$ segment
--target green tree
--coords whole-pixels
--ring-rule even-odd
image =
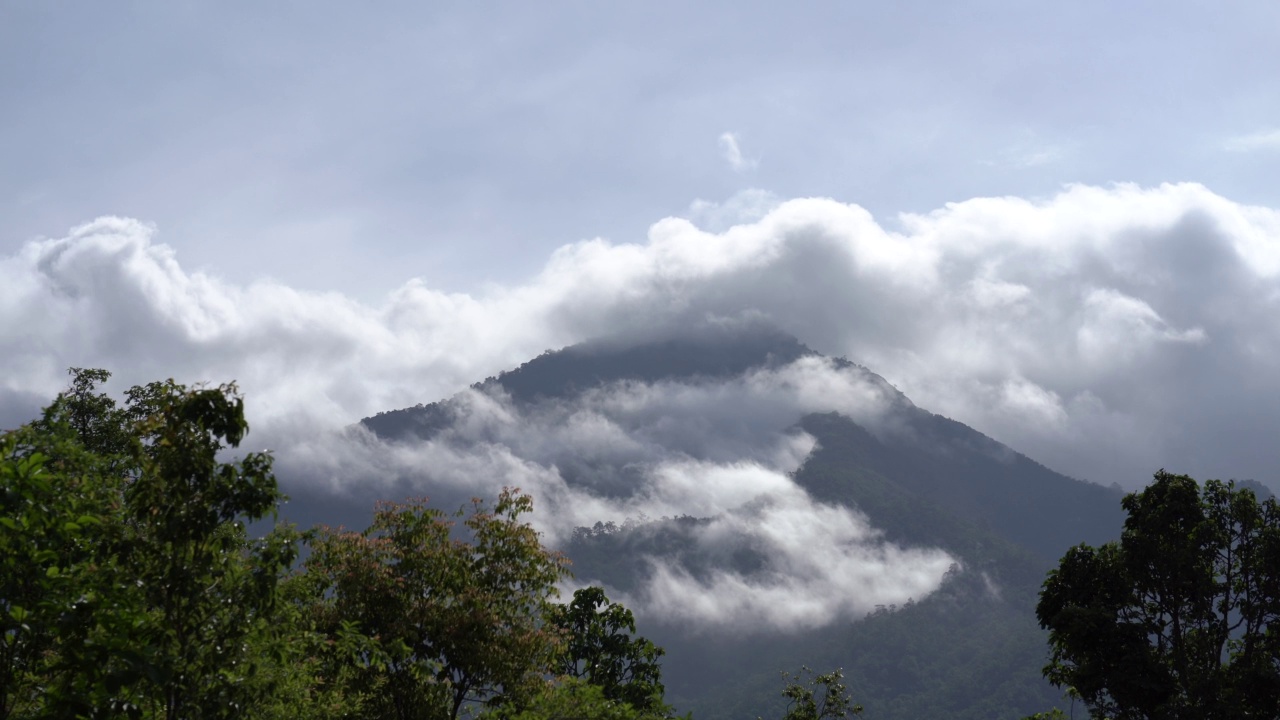
[[[5,608],[0,691],[0,717],[15,717],[88,714],[95,710],[118,712],[134,710],[121,690],[142,678],[141,667],[129,662],[135,650],[128,634],[146,619],[137,598],[137,587],[122,570],[113,549],[122,529],[123,494],[130,477],[130,443],[126,415],[111,398],[94,391],[110,375],[104,371],[73,368],[71,386],[48,406],[39,419],[0,437],[0,479],[3,483],[3,511],[0,518],[0,607]]]
[[[782,695],[789,700],[783,720],[836,720],[861,713],[864,708],[852,702],[843,679],[843,672],[840,668],[824,674],[815,675],[808,667],[802,667],[801,672],[794,675],[786,672],[782,673],[785,685]]]
[[[244,523],[275,514],[280,497],[267,453],[249,453],[235,462],[221,463],[216,456],[226,446],[237,447],[248,429],[242,401],[233,385],[190,390],[169,380],[128,391],[130,413],[137,418],[133,435],[141,439],[136,474],[124,491],[126,530],[117,548],[123,565],[137,582],[155,621],[146,625],[141,638],[151,653],[149,675],[163,718],[239,717],[246,713],[248,679],[256,660],[247,650],[251,633],[269,628],[278,578],[294,559],[295,549],[287,537],[275,535],[250,543]]]
[[[115,716],[177,718],[242,717],[253,705],[258,687],[250,681],[258,662],[249,645],[270,623],[276,583],[297,552],[287,533],[250,542],[243,523],[274,513],[279,497],[268,454],[252,453],[230,464],[217,460],[220,450],[238,445],[247,430],[242,401],[233,385],[192,389],[167,381],[129,389],[123,409],[95,387],[109,376],[105,371],[73,369],[71,388],[57,398],[40,419],[3,437],[6,524],[0,542],[27,550],[5,555],[13,562],[13,574],[7,574],[0,603],[10,620],[23,616],[4,638],[15,659],[6,672],[5,704],[35,716]],[[46,581],[32,582],[32,572],[43,569]]]
[[[657,710],[663,707],[664,688],[660,680],[661,669],[659,659],[665,651],[643,637],[633,637],[636,627],[633,612],[621,605],[610,602],[601,587],[586,587],[576,591],[570,604],[554,606],[550,618],[552,625],[563,630],[566,646],[557,666],[557,673],[572,678],[580,678],[601,688],[605,698],[626,703],[639,710]]]
[[[382,689],[381,685],[366,688],[356,681],[359,669],[353,659],[370,657],[378,652],[377,643],[357,632],[351,622],[341,622],[334,632],[326,632],[314,611],[317,592],[312,578],[302,573],[293,573],[280,584],[271,631],[258,635],[254,647],[259,665],[252,682],[259,688],[258,695],[261,699],[250,716],[256,720],[332,720],[372,717],[373,699]]]
[[[82,595],[83,588],[102,585],[92,561],[96,544],[101,540],[101,496],[83,474],[76,476],[81,482],[70,482],[51,465],[47,456],[23,447],[17,432],[0,439],[0,599],[0,718],[20,717],[36,710],[56,679],[69,664],[64,661],[73,649],[72,638],[83,639],[90,628],[76,625],[75,607],[92,601]]]
[[[1122,503],[1128,515],[1120,541],[1096,547],[1081,545],[1069,550],[1044,583],[1036,612],[1041,625],[1050,631],[1050,662],[1043,671],[1054,685],[1075,689],[1094,714],[1124,720],[1135,718],[1235,718],[1280,716],[1280,572],[1280,509],[1273,498],[1259,503],[1251,491],[1210,479],[1202,489],[1191,477],[1158,472],[1145,490],[1126,496]]]
[[[1069,720],[1069,716],[1065,712],[1058,708],[1054,708],[1048,711],[1039,712],[1024,718],[1023,720]]]
[[[318,532],[306,569],[314,584],[318,625],[335,634],[345,628],[373,641],[364,651],[331,658],[336,673],[345,665],[353,692],[371,698],[370,715],[403,719],[456,718],[464,703],[522,703],[538,694],[560,648],[559,634],[543,626],[559,581],[567,574],[564,558],[543,548],[536,532],[519,518],[533,508],[529,496],[505,489],[491,509],[477,499],[469,516],[461,510],[452,517],[419,501],[379,504],[372,525],[362,533],[323,529]],[[464,539],[454,539],[454,518],[464,518]]]
[[[668,717],[665,707],[645,709],[638,708],[624,701],[607,697],[604,688],[580,678],[570,677],[548,686],[519,708],[504,706],[480,717],[505,720],[664,720]]]
[[[373,525],[363,533],[278,528],[261,538],[249,538],[245,523],[273,515],[280,499],[267,453],[251,453],[229,463],[219,458],[248,432],[242,400],[233,385],[188,388],[169,380],[129,389],[122,406],[96,388],[109,377],[105,371],[72,369],[72,385],[35,421],[0,438],[0,718],[101,717],[192,719],[243,717],[259,719],[373,717],[454,719],[468,702],[520,711],[531,706],[587,708],[603,717],[640,717],[642,711],[604,696],[601,688],[553,687],[547,678],[557,670],[563,633],[547,620],[555,610],[556,584],[567,575],[565,559],[541,546],[538,535],[521,517],[533,508],[529,496],[505,490],[492,507],[476,499],[470,511],[447,515],[417,502],[378,505]],[[286,575],[303,541],[315,548],[303,570]],[[630,614],[610,608],[608,616],[631,624]]]

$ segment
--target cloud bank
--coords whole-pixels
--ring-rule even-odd
[[[286,478],[320,487],[417,487],[424,468],[460,494],[505,484],[531,488],[548,514],[547,530],[634,515],[693,514],[716,519],[698,542],[737,536],[777,560],[762,575],[695,578],[678,568],[660,568],[641,601],[648,607],[685,607],[687,616],[723,611],[713,598],[731,598],[734,613],[783,626],[808,625],[857,611],[855,596],[885,601],[929,592],[947,558],[931,551],[885,546],[857,515],[814,505],[785,478],[813,442],[784,432],[796,414],[829,406],[874,421],[878,394],[816,360],[711,386],[605,387],[576,407],[544,406],[533,417],[498,398],[467,391],[469,435],[419,447],[386,447],[347,424],[377,411],[437,400],[544,351],[601,336],[645,337],[704,322],[769,321],[826,354],[845,355],[885,376],[920,406],[960,420],[1067,474],[1135,488],[1157,468],[1277,484],[1280,374],[1280,212],[1241,205],[1195,184],[1121,187],[1074,186],[1046,199],[983,197],[881,225],[859,206],[819,198],[778,202],[765,192],[695,209],[704,226],[683,218],[659,219],[643,242],[583,241],[564,246],[528,281],[471,293],[443,293],[412,280],[372,306],[332,293],[300,291],[269,279],[242,285],[186,269],[146,222],[104,217],[0,259],[0,425],[20,424],[64,384],[66,366],[104,366],[117,372],[119,385],[172,376],[184,382],[238,380],[250,403],[253,445],[275,447]],[[830,554],[808,556],[772,533],[798,516],[825,519],[793,537]],[[813,605],[786,617],[769,597],[814,597]],[[567,486],[574,473],[601,483],[586,494]],[[613,491],[630,483],[644,490],[629,496]]]
[[[15,423],[63,385],[66,366],[104,366],[119,372],[121,384],[169,376],[185,381],[237,379],[249,398],[255,442],[319,427],[335,428],[377,411],[436,400],[541,352],[601,335],[653,333],[713,318],[763,317],[823,352],[845,355],[883,375],[923,407],[966,422],[1063,473],[1135,487],[1160,466],[1205,476],[1251,477],[1276,485],[1280,412],[1271,400],[1280,389],[1280,328],[1275,321],[1280,300],[1280,213],[1271,208],[1240,205],[1192,183],[1147,188],[1072,186],[1049,198],[976,198],[881,225],[859,206],[823,199],[790,200],[737,224],[722,216],[713,231],[681,218],[660,219],[640,242],[583,241],[563,246],[528,281],[466,293],[443,293],[411,280],[374,306],[333,293],[305,292],[265,279],[244,286],[184,269],[154,228],[136,220],[101,217],[62,238],[32,241],[0,263],[0,346],[6,370],[0,378],[0,422]]]
[[[512,484],[536,493],[542,528],[554,542],[575,525],[628,517],[688,514],[713,518],[696,539],[708,552],[725,543],[755,548],[770,561],[757,573],[696,576],[680,566],[658,566],[636,604],[690,620],[731,617],[777,627],[808,627],[931,591],[950,561],[942,552],[887,546],[858,514],[815,504],[786,477],[811,448],[812,439],[785,431],[804,412],[838,410],[874,426],[885,403],[883,389],[817,358],[713,384],[632,384],[601,388],[574,404],[517,408],[504,397],[464,391],[465,421],[454,435],[419,446],[387,446],[348,424],[365,415],[443,398],[544,351],[603,335],[640,338],[710,321],[768,321],[825,353],[845,355],[881,374],[923,407],[966,422],[1063,473],[1134,487],[1160,466],[1203,476],[1251,477],[1276,485],[1280,415],[1272,400],[1280,389],[1280,212],[1234,203],[1196,184],[1149,188],[1073,186],[1048,199],[978,198],[881,225],[859,206],[819,198],[781,202],[762,192],[696,208],[695,219],[660,219],[641,243],[587,240],[564,246],[527,282],[470,293],[441,293],[412,280],[373,306],[333,293],[306,292],[266,279],[244,286],[185,269],[153,227],[130,218],[99,218],[59,238],[33,241],[0,261],[0,425],[17,425],[63,386],[68,365],[114,369],[120,385],[171,376],[185,382],[237,380],[249,399],[253,445],[275,448],[284,479],[305,492],[420,489],[427,478],[445,502]]]

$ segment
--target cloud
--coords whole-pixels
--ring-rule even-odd
[[[1231,137],[1224,142],[1223,148],[1230,152],[1280,151],[1280,128],[1270,130],[1260,131],[1255,133]]]
[[[743,172],[755,169],[758,165],[758,160],[745,157],[741,150],[738,135],[732,132],[725,132],[720,135],[718,140],[721,151],[723,157],[733,170],[737,172]]]
[[[649,574],[630,592],[609,592],[640,612],[670,623],[712,627],[724,624],[785,631],[823,626],[839,618],[858,618],[880,605],[899,604],[935,591],[955,559],[938,549],[900,547],[886,541],[858,511],[816,503],[790,477],[814,447],[814,438],[792,427],[805,413],[838,411],[879,429],[896,399],[894,390],[863,369],[808,356],[781,367],[749,371],[738,377],[648,383],[628,381],[593,389],[572,400],[543,399],[530,404],[513,402],[498,386],[463,391],[448,402],[454,421],[442,433],[422,442],[385,444],[357,426],[336,431],[296,430],[278,438],[279,473],[290,478],[307,478],[351,495],[430,494],[446,508],[476,494],[494,496],[502,486],[518,486],[535,498],[534,523],[550,544],[563,545],[574,527],[632,519],[686,516],[708,519],[691,532],[688,545],[678,557],[651,557]],[[754,571],[735,569],[726,560],[744,551],[761,559]],[[714,559],[717,569],[708,576],[689,556]],[[295,494],[317,491],[295,485]]]
[[[981,161],[982,166],[1005,167],[1024,170],[1041,167],[1058,163],[1069,157],[1074,151],[1073,143],[1064,144],[1045,141],[1036,131],[1029,129],[1023,129],[1017,133],[1018,138],[999,150],[996,159]]]
[[[896,401],[896,392],[868,371],[811,355],[777,369],[760,369],[717,381],[640,383],[624,382],[593,389],[572,400],[542,400],[533,404],[514,404],[499,387],[463,390],[446,402],[453,418],[449,428],[425,442],[384,444],[358,427],[326,428],[314,423],[277,424],[264,432],[278,449],[279,461],[289,475],[337,491],[346,485],[387,488],[403,481],[469,491],[478,488],[491,492],[512,483],[539,492],[552,507],[545,529],[556,540],[574,526],[629,517],[692,514],[703,517],[722,511],[726,503],[742,502],[745,486],[730,484],[718,489],[707,480],[682,488],[675,475],[665,476],[653,469],[693,462],[710,467],[749,465],[782,474],[796,469],[812,448],[813,439],[791,429],[803,415],[814,412],[840,412],[872,428],[879,428]],[[576,497],[560,502],[566,477],[592,495],[614,498],[619,503],[608,507]],[[665,477],[667,485],[655,484],[657,477]]]
[[[710,232],[722,232],[735,225],[757,222],[780,204],[781,200],[771,192],[760,189],[752,188],[737,193],[724,202],[716,202],[700,199],[691,203],[685,217],[699,227]]]
[[[718,515],[698,532],[700,545],[720,542],[731,548],[750,548],[765,558],[763,567],[750,575],[718,568],[702,579],[680,565],[654,562],[652,578],[630,604],[644,608],[654,617],[673,618],[696,627],[772,628],[787,631],[825,626],[838,618],[858,618],[880,605],[890,605],[924,597],[938,588],[954,559],[940,550],[906,549],[882,541],[866,519],[845,508],[815,504],[784,476],[776,475],[773,491],[753,497],[750,502]],[[703,468],[695,468],[699,480],[709,475]]]
[[[1040,167],[1056,163],[1064,159],[1067,155],[1067,151],[1062,147],[1051,145],[1038,145],[1022,143],[1004,149],[1000,153],[1000,158],[999,162],[991,161],[985,162],[986,165],[1003,165],[1019,169],[1027,169]]]
[[[605,335],[639,338],[704,324],[767,321],[827,354],[843,354],[881,374],[924,408],[961,420],[1062,472],[1133,488],[1160,467],[1202,476],[1249,478],[1277,485],[1280,362],[1280,211],[1231,202],[1199,185],[1069,187],[1049,199],[977,198],[881,225],[859,206],[819,198],[770,203],[764,214],[713,229],[677,217],[658,220],[640,242],[583,241],[562,247],[527,282],[448,294],[411,280],[375,305],[264,280],[245,285],[186,269],[146,222],[108,216],[75,228],[65,238],[34,240],[0,261],[1,420],[12,423],[63,386],[67,366],[102,366],[118,372],[116,387],[171,376],[183,382],[238,380],[248,399],[252,447],[274,447],[281,472],[300,502],[342,491],[345,507],[368,506],[374,496],[429,492],[446,507],[507,484],[534,490],[547,537],[601,519],[688,513],[717,519],[696,539],[711,550],[727,537],[770,551],[763,574],[705,576],[677,566],[660,568],[638,601],[649,607],[686,605],[691,618],[731,588],[736,594],[723,609],[782,627],[802,627],[859,611],[843,578],[864,578],[861,568],[893,565],[883,590],[860,589],[866,598],[921,597],[943,559],[928,549],[886,547],[860,517],[817,506],[785,483],[813,440],[785,431],[803,411],[839,410],[875,426],[885,389],[815,358],[715,384],[627,384],[592,391],[577,405],[515,409],[505,399],[465,390],[466,422],[457,435],[418,447],[387,446],[348,424],[365,415],[452,396],[471,383],[553,348]],[[832,554],[813,557],[825,574],[748,520],[784,523],[800,511],[828,518],[811,540]],[[792,616],[770,599],[800,593],[816,599],[810,610]]]
[[[1009,162],[1016,167],[1023,168],[1030,168],[1042,166],[1057,162],[1064,158],[1066,154],[1062,148],[1054,146],[1044,146],[1035,148],[1020,148],[1005,156]]]
[[[1046,199],[975,198],[882,225],[860,207],[822,198],[782,202],[757,219],[708,230],[682,218],[660,219],[638,243],[586,240],[557,249],[540,272],[522,283],[448,294],[411,280],[375,305],[264,280],[245,285],[184,269],[172,249],[156,240],[156,229],[135,220],[102,217],[60,238],[33,241],[0,262],[0,348],[6,363],[0,391],[49,396],[63,385],[66,366],[104,366],[119,372],[120,385],[171,376],[186,382],[237,379],[245,390],[255,431],[309,425],[339,427],[376,411],[436,400],[549,349],[607,334],[643,336],[716,318],[763,318],[826,353],[844,354],[885,376],[921,406],[965,422],[1062,472],[1133,487],[1160,466],[1207,476],[1250,477],[1275,484],[1280,452],[1273,440],[1280,414],[1268,399],[1280,392],[1280,280],[1280,212],[1231,202],[1194,183],[1149,188],[1072,186]]]

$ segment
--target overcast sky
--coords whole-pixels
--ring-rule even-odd
[[[719,317],[766,317],[820,350],[866,363],[924,407],[959,419],[1066,473],[1134,487],[1158,468],[1278,483],[1280,418],[1280,211],[1280,4],[1273,2],[840,2],[795,4],[709,3],[378,3],[47,2],[0,0],[0,426],[17,422],[62,385],[67,365],[107,366],[131,383],[172,375],[186,381],[240,379],[257,429],[343,425],[374,411],[435,400],[545,350],[597,336]]]
[[[859,204],[892,225],[899,211],[925,212],[954,201],[989,195],[1044,196],[1069,183],[1197,181],[1238,202],[1280,205],[1280,185],[1274,182],[1280,108],[1274,69],[1280,66],[1280,6],[1273,2],[1047,2],[579,3],[404,3],[280,2],[263,3],[163,2],[68,3],[2,0],[0,21],[0,248],[11,253],[32,236],[60,236],[72,226],[106,213],[153,222],[185,266],[242,283],[265,275],[302,289],[339,291],[373,302],[413,276],[438,289],[471,292],[485,282],[516,283],[538,270],[557,246],[593,236],[633,242],[661,217],[684,214],[695,200],[721,201],[746,188],[761,188],[783,198],[821,196]]]

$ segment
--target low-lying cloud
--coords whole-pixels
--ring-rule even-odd
[[[715,232],[678,217],[659,220],[639,242],[591,240],[565,245],[527,282],[469,293],[443,293],[411,280],[374,306],[341,295],[297,290],[269,280],[238,286],[206,272],[189,272],[146,223],[122,218],[99,218],[58,239],[35,240],[0,261],[1,420],[13,424],[35,397],[47,397],[63,386],[66,366],[104,366],[118,372],[121,384],[171,376],[184,381],[237,379],[248,397],[255,443],[295,428],[339,427],[377,411],[437,400],[541,352],[602,335],[641,336],[716,318],[764,318],[825,353],[843,354],[883,375],[921,406],[960,420],[1069,475],[1135,487],[1159,467],[1205,476],[1252,477],[1274,485],[1280,461],[1280,411],[1272,400],[1280,389],[1280,211],[1232,202],[1197,184],[1071,188],[1049,198],[977,198],[882,224],[858,206],[822,199],[790,200],[739,223],[717,216]]]
[[[562,544],[574,527],[632,518],[689,515],[708,518],[779,492],[779,485],[795,487],[788,477],[814,449],[814,439],[794,426],[806,413],[839,411],[873,429],[888,428],[897,394],[867,371],[810,355],[778,368],[751,370],[738,377],[654,382],[619,381],[569,398],[545,398],[533,403],[515,403],[498,385],[462,391],[449,400],[451,423],[427,439],[384,442],[360,425],[331,430],[312,425],[271,428],[265,433],[277,449],[278,468],[299,491],[382,494],[403,490],[428,490],[462,498],[479,493],[492,495],[505,486],[518,486],[536,496],[541,514],[533,520],[553,543]]]
[[[693,530],[687,550],[702,558],[727,558],[743,551],[761,559],[761,566],[749,573],[720,562],[710,576],[686,565],[682,557],[648,557],[649,570],[634,589],[612,594],[646,616],[708,629],[728,624],[765,630],[821,627],[839,618],[857,618],[877,607],[927,596],[940,585],[954,558],[939,549],[905,548],[886,542],[858,511],[814,502],[790,477],[816,445],[814,438],[794,427],[809,412],[841,412],[874,429],[889,428],[898,394],[866,370],[810,355],[780,367],[750,370],[738,377],[612,383],[575,396],[516,403],[497,385],[463,391],[448,402],[453,421],[427,439],[384,443],[360,427],[280,438],[280,474],[363,496],[430,493],[434,501],[447,507],[475,494],[493,496],[503,486],[517,485],[535,498],[534,523],[551,545],[565,545],[575,527],[684,516],[709,519]],[[295,485],[296,491],[313,494],[327,488]],[[576,581],[585,584],[597,579],[583,574]]]

